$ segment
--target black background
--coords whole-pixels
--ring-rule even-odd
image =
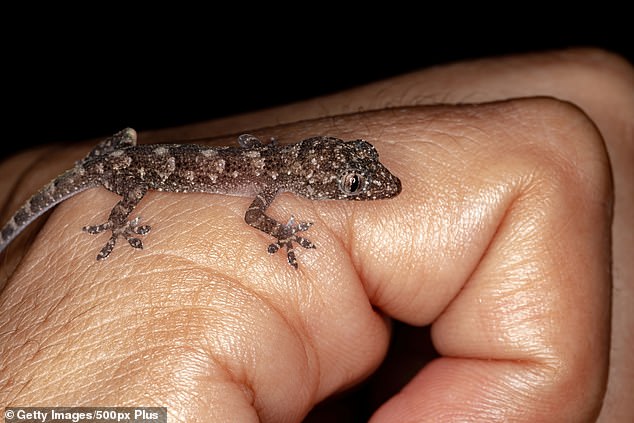
[[[376,13],[370,18],[360,15],[338,16],[336,11],[324,6],[316,16],[314,7],[272,20],[254,11],[245,19],[246,5],[240,12],[215,15],[203,10],[178,11],[162,10],[160,16],[114,10],[94,12],[59,19],[60,10],[18,12],[15,26],[3,29],[2,125],[0,157],[36,144],[69,142],[108,135],[126,126],[141,130],[175,126],[286,103],[329,93],[436,64],[471,58],[581,46],[600,47],[620,54],[634,62],[634,36],[627,26],[616,23],[619,18],[630,16],[625,10],[609,10],[604,15],[592,10],[582,18],[572,14],[552,17],[549,9],[535,9],[530,17],[521,9],[502,16],[482,11],[477,16],[462,12],[462,23],[454,14],[461,9],[438,11],[402,10]]]

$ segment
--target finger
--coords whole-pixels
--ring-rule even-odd
[[[407,146],[408,154],[402,154],[407,162],[420,163],[419,173],[404,174],[404,201],[412,194],[411,209],[401,208],[406,226],[386,228],[401,235],[400,259],[393,274],[382,274],[372,264],[363,271],[373,303],[395,318],[418,324],[434,322],[433,337],[438,351],[445,357],[423,371],[420,377],[426,389],[406,389],[377,414],[377,422],[395,413],[425,420],[441,419],[458,412],[476,420],[502,413],[509,418],[548,421],[557,407],[557,420],[588,418],[598,411],[606,368],[609,298],[608,266],[609,184],[606,161],[596,161],[603,155],[600,139],[590,123],[576,110],[544,99],[519,104],[499,104],[465,111],[466,115],[427,115]],[[428,139],[418,156],[414,153],[415,139]],[[371,264],[383,259],[372,255]],[[550,125],[544,128],[545,115]]]
[[[604,51],[593,49],[572,49],[564,51],[478,60],[424,70],[362,89],[360,93],[377,92],[378,96],[369,96],[364,104],[353,104],[356,108],[381,107],[385,105],[433,104],[440,102],[454,103],[490,101],[518,97],[545,95],[567,100],[581,107],[596,124],[606,144],[612,168],[615,200],[612,237],[613,269],[613,293],[610,365],[610,374],[605,403],[599,421],[628,421],[634,419],[634,408],[630,406],[628,394],[634,390],[634,365],[632,358],[634,315],[629,310],[634,290],[634,263],[631,259],[634,247],[634,232],[629,229],[633,226],[634,194],[631,174],[634,140],[631,117],[634,112],[634,97],[628,93],[634,92],[634,68],[622,58]],[[354,92],[345,94],[345,101],[363,102],[363,97]],[[335,99],[330,108],[335,108],[344,103]]]

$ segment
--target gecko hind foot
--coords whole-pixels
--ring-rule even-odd
[[[296,269],[298,268],[298,265],[293,245],[293,243],[297,243],[304,248],[309,249],[313,249],[317,247],[308,239],[298,235],[296,233],[305,231],[312,226],[312,222],[303,222],[295,223],[294,217],[292,216],[287,224],[282,226],[276,242],[269,245],[267,250],[269,254],[275,254],[281,247],[286,249],[288,263]]]
[[[132,247],[138,249],[142,249],[143,245],[142,241],[134,235],[145,235],[151,230],[151,226],[147,225],[139,226],[140,217],[137,217],[116,228],[114,223],[110,221],[99,225],[86,226],[81,229],[86,232],[92,234],[98,234],[107,230],[112,230],[112,236],[101,250],[97,256],[97,260],[102,260],[108,257],[114,248],[116,242],[119,237],[125,238]]]

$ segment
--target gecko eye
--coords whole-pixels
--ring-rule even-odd
[[[366,179],[364,175],[356,171],[350,171],[345,173],[340,182],[340,188],[345,194],[350,195],[355,195],[360,193],[364,189]]]

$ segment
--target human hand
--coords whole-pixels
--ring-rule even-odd
[[[103,264],[93,261],[98,241],[77,229],[106,214],[116,198],[103,190],[93,190],[67,201],[54,212],[11,277],[0,297],[1,404],[163,405],[183,421],[234,420],[297,421],[319,401],[368,377],[382,360],[389,343],[389,318],[432,327],[432,340],[441,357],[428,364],[405,389],[376,412],[374,421],[490,419],[556,421],[592,419],[601,405],[608,361],[610,213],[609,168],[598,131],[578,109],[553,99],[529,99],[473,106],[446,106],[385,109],[385,105],[406,106],[427,102],[490,101],[504,98],[549,94],[578,103],[600,128],[612,156],[616,192],[614,252],[616,284],[628,290],[627,250],[631,256],[631,198],[627,204],[627,155],[613,155],[632,146],[618,143],[634,107],[615,85],[631,84],[632,71],[610,56],[598,56],[613,73],[591,75],[594,52],[569,52],[461,64],[433,69],[330,98],[196,126],[187,131],[191,138],[249,130],[282,120],[285,124],[255,133],[290,141],[317,134],[366,139],[376,144],[383,162],[403,181],[403,193],[393,200],[363,203],[313,202],[285,195],[274,203],[271,213],[283,217],[293,213],[316,224],[309,231],[318,249],[299,252],[300,271],[291,270],[282,257],[266,255],[267,238],[244,225],[241,217],[250,199],[207,195],[149,194],[136,211],[155,226],[143,252],[119,250]],[[605,413],[629,413],[618,400],[628,386],[627,313],[615,295],[613,326],[613,356]],[[606,86],[597,97],[579,90],[569,76],[572,69]],[[145,135],[145,140],[182,139],[176,131]],[[23,157],[3,167],[12,176],[29,161]],[[38,189],[20,180],[23,197]],[[568,68],[566,87],[556,69]],[[60,168],[47,155],[52,177]],[[345,110],[377,110],[341,116]],[[614,108],[622,111],[622,117],[605,111]]]

